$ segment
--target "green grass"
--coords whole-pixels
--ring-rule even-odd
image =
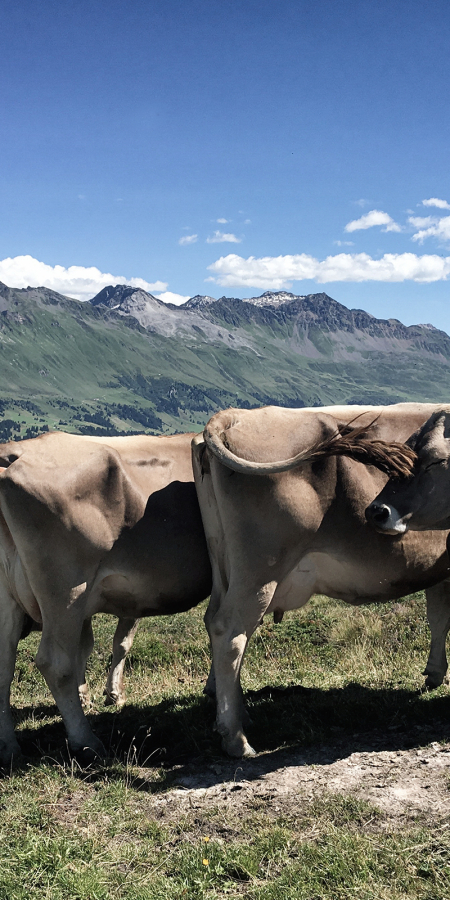
[[[219,835],[214,810],[208,818],[189,817],[170,825],[160,825],[149,817],[147,797],[124,783],[109,783],[107,779],[92,785],[47,766],[9,779],[3,786],[4,811],[0,831],[0,897],[5,900],[108,900],[121,897],[125,900],[238,897],[260,900],[362,898],[366,900],[416,898],[445,898],[450,888],[450,836],[447,829],[437,828],[434,833],[422,827],[387,832],[375,827],[383,818],[371,805],[332,796],[317,804],[310,804],[296,821],[282,815],[268,826],[262,811],[233,822],[232,838]]]
[[[32,634],[21,645],[12,694],[19,737],[27,757],[22,767],[0,781],[0,900],[148,900],[239,898],[254,900],[405,900],[443,900],[450,895],[450,829],[423,820],[395,829],[378,809],[351,796],[331,795],[276,812],[257,796],[253,807],[240,807],[238,794],[228,807],[188,807],[184,815],[165,813],[157,802],[170,794],[178,773],[192,767],[199,773],[225,764],[213,726],[213,705],[201,692],[209,668],[209,653],[202,621],[203,606],[189,613],[146,621],[140,628],[126,666],[127,705],[120,711],[103,708],[103,693],[115,621],[103,615],[96,618],[96,646],[88,669],[93,698],[91,723],[113,754],[109,763],[83,772],[67,753],[63,728],[47,689],[33,662],[40,635]],[[354,609],[323,597],[314,598],[305,609],[286,616],[280,626],[267,619],[250,644],[244,667],[243,683],[253,724],[249,737],[258,750],[270,755],[288,746],[310,748],[342,737],[355,742],[359,734],[388,736],[402,729],[412,744],[423,741],[448,715],[448,688],[427,694],[420,692],[429,639],[421,593],[396,603]]]

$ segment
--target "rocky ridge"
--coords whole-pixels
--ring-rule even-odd
[[[306,295],[298,295],[283,291],[274,292],[268,291],[257,297],[243,299],[223,297],[216,300],[208,295],[196,295],[180,306],[168,305],[142,290],[120,286],[106,288],[90,301],[93,306],[107,308],[118,315],[135,317],[142,327],[167,335],[196,330],[198,339],[203,334],[209,339],[230,343],[229,329],[233,329],[232,342],[242,339],[242,333],[236,335],[236,329],[247,328],[252,325],[287,331],[280,340],[289,340],[291,346],[301,347],[308,357],[322,355],[313,340],[311,348],[311,332],[318,328],[325,332],[334,345],[333,352],[343,358],[349,353],[362,352],[366,349],[388,351],[415,346],[424,351],[444,357],[450,356],[450,337],[431,325],[404,326],[398,319],[379,319],[361,309],[349,309],[323,292]],[[245,344],[249,346],[255,345],[247,333]]]
[[[146,291],[126,285],[107,286],[88,302],[80,302],[43,287],[18,289],[0,285],[0,401],[2,416],[17,430],[22,426],[88,428],[107,429],[146,428],[169,431],[201,429],[212,411],[229,406],[255,407],[264,403],[295,407],[350,403],[386,404],[407,400],[447,402],[450,390],[450,336],[430,325],[406,326],[396,319],[378,319],[361,309],[349,309],[323,292],[299,296],[287,291],[267,292],[252,298],[194,296],[181,306],[166,304]],[[53,412],[61,408],[60,418]]]
[[[44,287],[10,288],[0,283],[0,313],[9,314],[17,300],[31,301],[39,307],[58,306],[76,313],[90,308],[102,318],[134,320],[143,330],[169,337],[188,337],[195,341],[213,341],[233,347],[240,346],[257,349],[258,341],[250,331],[270,328],[274,337],[310,358],[324,356],[342,359],[351,354],[352,361],[366,351],[393,352],[414,347],[424,352],[450,360],[450,336],[429,323],[406,326],[397,319],[379,319],[362,309],[349,309],[323,292],[306,295],[298,295],[284,291],[267,291],[257,297],[243,299],[224,296],[218,299],[205,295],[196,295],[180,306],[165,303],[144,290],[125,285],[107,286],[87,303],[74,300]],[[317,341],[318,329],[321,333],[321,340]],[[324,346],[323,339],[328,340],[329,346]]]

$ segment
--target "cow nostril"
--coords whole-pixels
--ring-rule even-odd
[[[389,518],[391,514],[391,511],[388,505],[382,504],[373,504],[367,508],[367,517],[373,521],[380,523],[386,522]]]

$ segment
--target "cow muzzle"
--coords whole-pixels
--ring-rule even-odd
[[[407,524],[394,507],[380,503],[374,502],[367,507],[365,512],[366,518],[370,525],[378,531],[382,533],[393,535],[397,535],[405,533],[407,529]]]

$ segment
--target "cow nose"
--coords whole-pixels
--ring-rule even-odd
[[[391,508],[385,504],[372,503],[366,510],[366,518],[370,521],[378,524],[382,524],[386,522],[389,518],[391,514]]]

